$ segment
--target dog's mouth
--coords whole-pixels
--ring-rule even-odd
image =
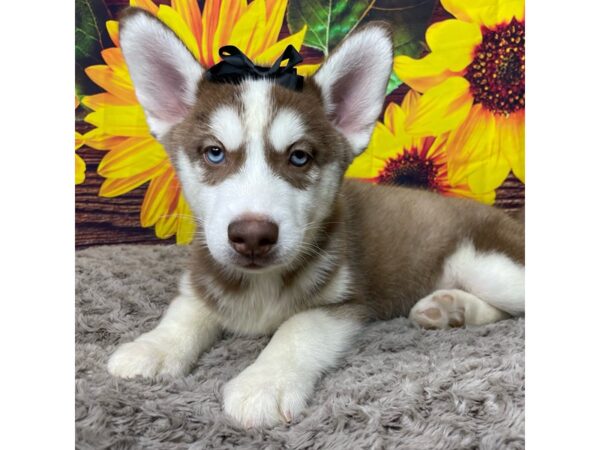
[[[272,267],[277,265],[277,258],[273,255],[260,256],[251,256],[235,255],[232,262],[235,266],[243,270],[254,271],[261,271]]]

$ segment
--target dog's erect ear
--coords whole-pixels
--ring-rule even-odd
[[[149,13],[139,8],[129,8],[121,15],[119,37],[120,45],[134,85],[137,98],[145,112],[147,121],[151,131],[160,138],[174,125],[181,122],[194,103],[198,81],[202,76],[203,68],[173,31]]]
[[[382,109],[387,85],[393,64],[393,47],[391,29],[384,23],[372,23],[352,33],[334,50],[314,76],[314,80],[321,88],[327,110],[334,125],[342,132],[352,145],[354,153],[358,154],[367,146],[376,121]]]

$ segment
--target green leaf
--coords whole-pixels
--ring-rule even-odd
[[[390,94],[392,92],[402,84],[402,82],[397,76],[394,71],[393,73],[392,71],[386,90],[386,96]]]
[[[351,31],[357,27],[371,21],[380,20],[388,22],[392,27],[394,34],[394,51],[395,55],[403,54],[411,56],[418,56],[424,48],[424,34],[431,17],[436,0],[369,0],[347,1],[342,2],[330,0],[290,0],[288,5],[287,18],[288,25],[292,33],[299,31],[304,25],[308,25],[304,45],[320,50],[326,55]]]
[[[351,1],[315,0],[290,0],[288,4],[287,17],[288,26],[293,34],[308,24],[304,45],[318,49],[327,54],[357,22],[362,15],[367,11],[370,2],[366,0]]]
[[[76,92],[79,94],[90,94],[101,92],[101,89],[92,82],[84,73],[84,68],[91,65],[103,63],[100,53],[104,48],[111,45],[106,26],[106,21],[110,19],[109,13],[103,0],[75,0],[75,66]]]

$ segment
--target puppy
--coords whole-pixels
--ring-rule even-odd
[[[292,421],[305,408],[320,374],[335,367],[367,321],[407,316],[423,327],[436,329],[489,323],[524,313],[524,226],[499,210],[467,200],[446,198],[430,192],[344,180],[343,174],[353,159],[366,147],[382,107],[393,58],[391,34],[384,24],[371,24],[350,34],[299,91],[287,88],[269,79],[246,78],[236,83],[216,83],[171,30],[145,11],[132,8],[121,19],[120,44],[150,129],[168,151],[199,228],[188,270],[182,276],[179,295],[172,301],[157,327],[117,349],[108,362],[109,373],[121,377],[181,376],[190,371],[200,354],[214,344],[223,330],[244,335],[273,335],[270,342],[255,362],[226,384],[223,393],[224,411],[246,428]]]

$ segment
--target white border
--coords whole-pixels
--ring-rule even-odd
[[[600,235],[600,147],[597,135],[600,128],[600,72],[598,68],[600,12],[593,2],[560,3],[529,0],[527,6],[527,388],[527,447],[531,449],[576,449],[597,447],[598,393],[598,325],[600,321],[599,267]],[[2,323],[0,327],[3,425],[0,440],[0,448],[72,448],[74,443],[74,335],[73,104],[73,54],[74,4],[70,2],[44,2],[26,3],[14,1],[3,5],[4,22],[0,28],[2,48],[2,149],[0,185],[2,208],[0,231],[2,238]]]
[[[527,163],[527,216],[526,417],[526,441],[528,449],[582,449],[598,447],[599,357],[600,292],[597,287],[600,280],[598,255],[600,248],[600,144],[597,137],[600,130],[600,95],[599,55],[600,9],[592,2],[551,2],[530,0],[527,4],[526,34],[527,96],[526,141]]]
[[[0,165],[0,186],[2,209],[0,224],[2,271],[0,300],[3,306],[0,326],[2,406],[3,414],[0,448],[74,448],[74,140],[73,133],[74,97],[74,1],[44,1],[30,2],[3,2],[0,36],[2,62],[0,71],[2,139]]]

